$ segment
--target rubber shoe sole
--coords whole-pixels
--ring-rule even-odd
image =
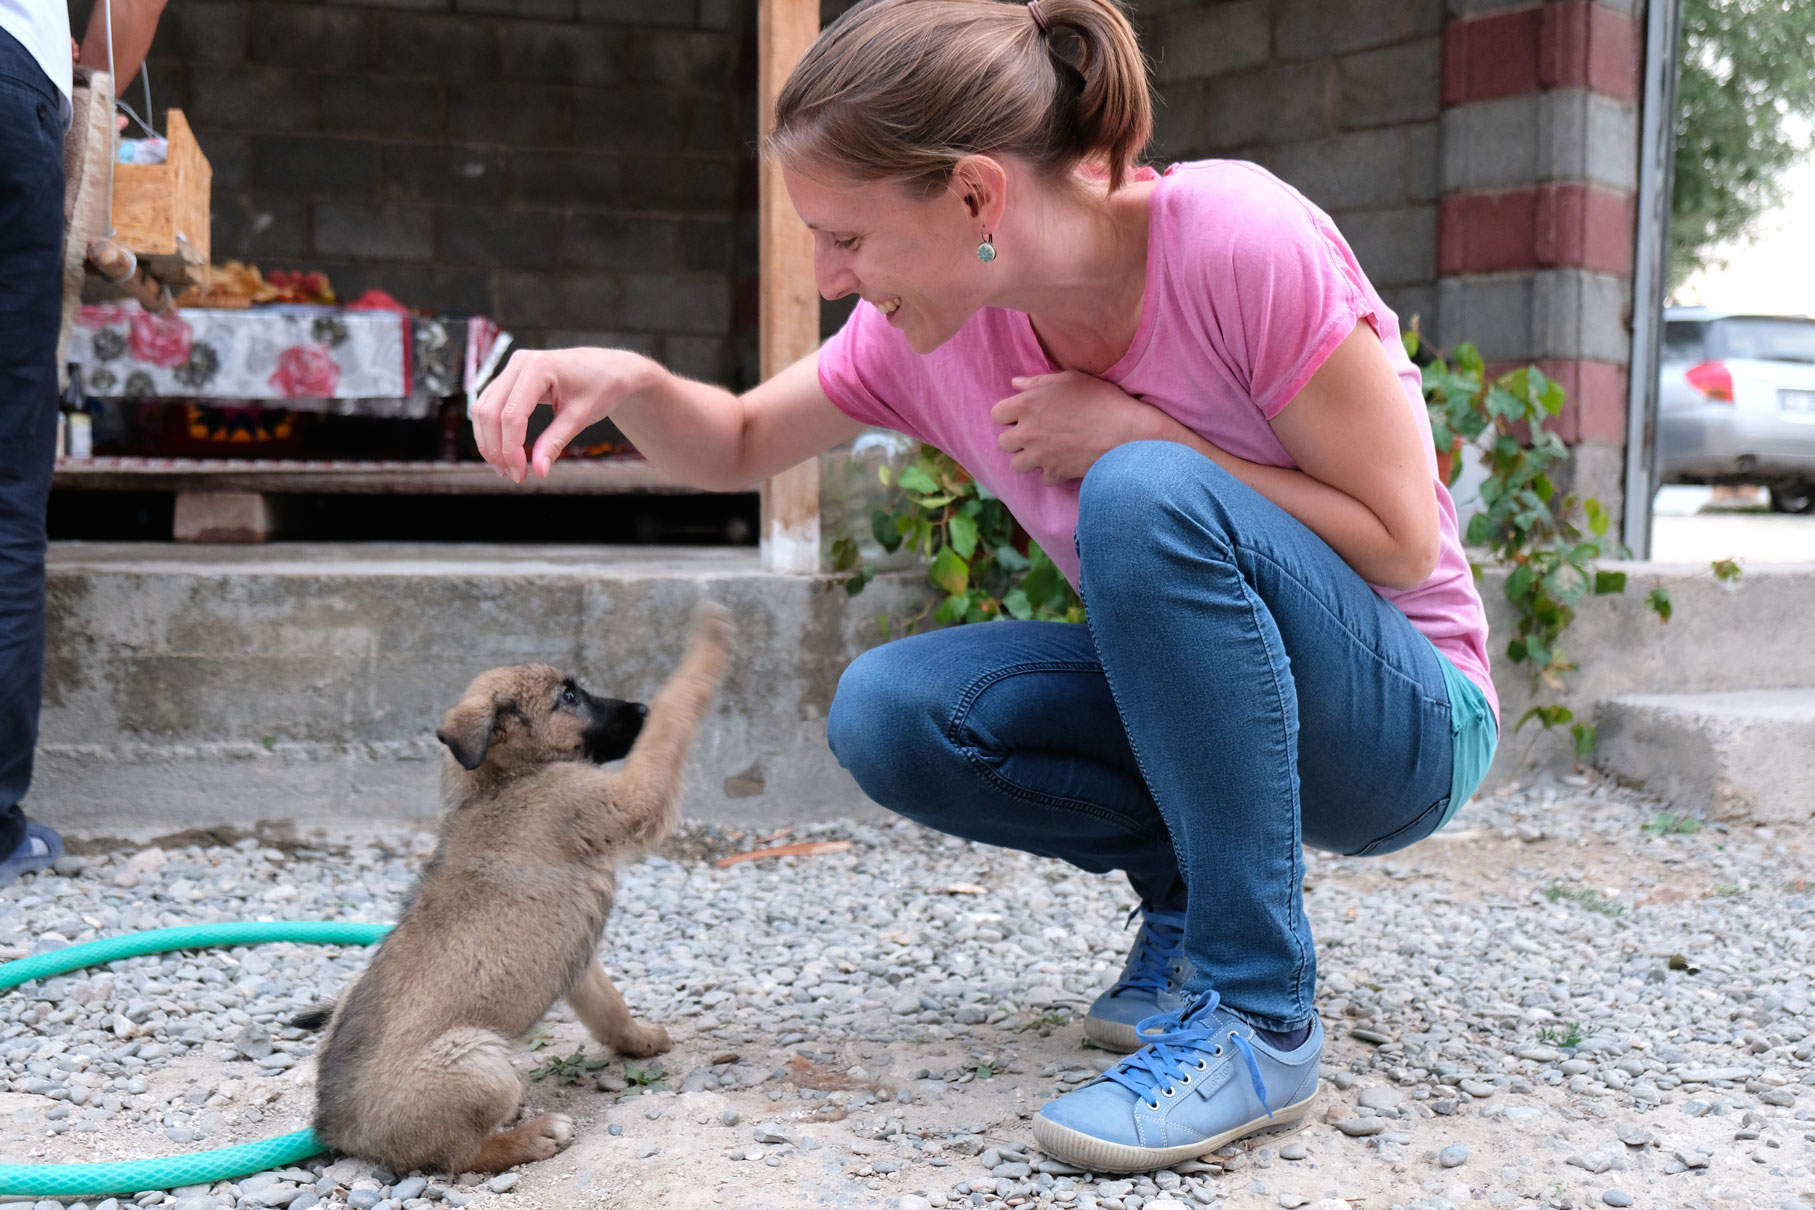
[[[1119,1053],[1131,1053],[1141,1048],[1145,1043],[1141,1040],[1133,1024],[1115,1021],[1088,1014],[1084,1021],[1084,1036],[1101,1049]]]
[[[1263,1117],[1200,1141],[1163,1148],[1148,1148],[1108,1142],[1052,1121],[1037,1113],[1033,1119],[1033,1135],[1045,1154],[1062,1162],[1092,1172],[1127,1173],[1153,1171],[1210,1154],[1236,1140],[1256,1136],[1292,1133],[1301,1127],[1318,1098],[1315,1091],[1308,1098],[1274,1112],[1271,1118]]]

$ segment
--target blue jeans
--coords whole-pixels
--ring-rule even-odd
[[[24,818],[18,806],[30,786],[40,707],[44,648],[45,517],[54,459],[58,389],[56,358],[61,313],[64,174],[61,98],[34,58],[12,37],[0,30],[0,857],[10,854],[24,836]]]
[[[828,716],[828,739],[837,758],[875,802],[945,833],[1061,859],[1093,873],[1121,869],[1144,902],[1187,912],[1185,951],[1198,970],[1192,993],[1213,985],[1229,1007],[1261,1029],[1293,1030],[1314,1016],[1315,955],[1302,900],[1302,843],[1351,856],[1392,852],[1428,835],[1442,820],[1451,795],[1452,729],[1441,657],[1404,617],[1302,524],[1187,446],[1140,441],[1107,452],[1083,479],[1076,537],[1088,624],[997,622],[916,635],[869,651],[848,666]]]

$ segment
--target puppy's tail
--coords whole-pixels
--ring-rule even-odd
[[[329,1025],[334,1013],[334,1006],[329,1004],[316,1006],[294,1017],[287,1023],[288,1027],[312,1031],[319,1030]]]

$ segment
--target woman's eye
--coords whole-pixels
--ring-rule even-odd
[[[848,239],[839,240],[837,239],[833,240],[834,247],[840,250],[850,250],[854,248],[858,241],[858,237],[852,237]]]

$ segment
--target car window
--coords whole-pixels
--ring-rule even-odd
[[[1730,358],[1804,363],[1815,364],[1815,321],[1789,319],[1740,317],[1721,321],[1719,325],[1722,356]]]
[[[1704,323],[1691,321],[1667,321],[1664,326],[1662,356],[1668,359],[1704,360]]]

